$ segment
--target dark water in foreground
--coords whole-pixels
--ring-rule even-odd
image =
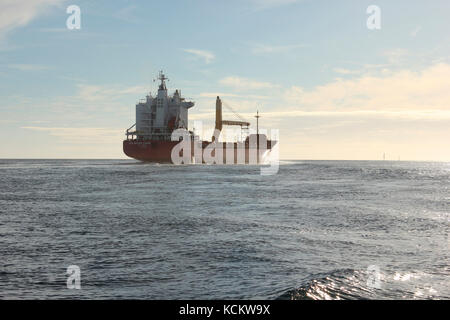
[[[260,176],[258,166],[178,166],[147,164],[121,160],[0,160],[0,298],[43,298],[234,299],[246,298],[345,299],[409,299],[450,298],[449,265],[450,163],[367,162],[345,161],[308,161],[284,162],[275,176]],[[81,290],[69,290],[66,286],[66,270],[69,265],[78,265],[81,269]],[[377,278],[376,273],[366,271],[371,264],[379,267],[379,289],[370,284]]]

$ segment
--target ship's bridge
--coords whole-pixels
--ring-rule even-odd
[[[173,130],[180,128],[188,129],[188,109],[194,106],[194,101],[187,101],[181,96],[181,92],[177,89],[172,96],[168,96],[168,91],[166,85],[166,80],[169,80],[161,70],[159,76],[154,81],[159,80],[160,82],[156,96],[154,98],[150,92],[144,101],[141,101],[136,104],[136,116],[135,131],[130,131],[134,126],[127,130],[127,137],[131,136],[134,140],[134,135],[138,139],[167,140],[171,140],[171,134]]]

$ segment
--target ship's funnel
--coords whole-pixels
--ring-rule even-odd
[[[215,129],[220,131],[222,131],[222,102],[218,95],[217,97],[216,102],[216,112]],[[212,139],[213,139],[214,142],[214,136]]]

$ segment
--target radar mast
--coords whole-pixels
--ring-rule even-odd
[[[157,79],[156,79],[153,81],[160,80],[161,82],[159,86],[159,90],[167,90],[165,82],[165,80],[169,80],[165,75],[162,70],[161,70],[158,75]]]

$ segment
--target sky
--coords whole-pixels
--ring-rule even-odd
[[[135,103],[150,91],[155,93],[157,86],[153,81],[161,68],[167,74],[169,92],[179,88],[183,96],[197,103],[189,112],[191,129],[195,120],[202,120],[204,128],[213,128],[215,113],[215,96],[220,95],[225,102],[255,126],[256,109],[261,113],[260,128],[280,130],[280,155],[281,159],[316,159],[381,160],[384,152],[388,160],[417,160],[450,161],[450,2],[446,0],[415,1],[391,0],[222,0],[148,1],[0,0],[0,158],[126,158],[122,151],[123,132],[135,122]],[[81,11],[81,29],[67,29],[66,22],[70,15],[65,11],[69,5],[78,5]],[[380,29],[369,29],[367,7],[375,4],[380,10]],[[232,114],[225,113],[224,118],[235,119]]]

